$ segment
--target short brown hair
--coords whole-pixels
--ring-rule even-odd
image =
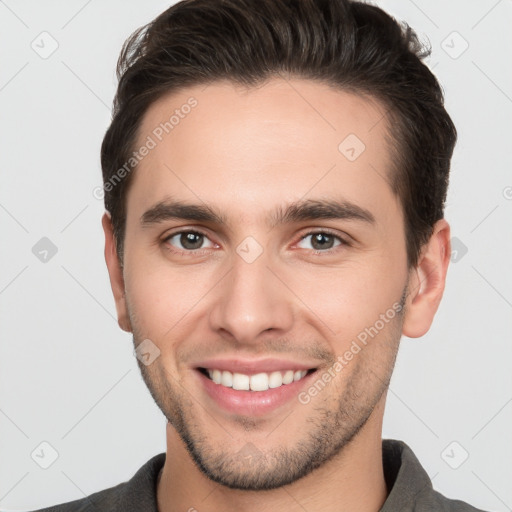
[[[417,263],[421,248],[431,236],[434,223],[443,217],[451,158],[457,137],[456,129],[444,106],[443,92],[436,78],[422,61],[432,51],[420,43],[416,34],[405,22],[400,23],[376,6],[349,0],[182,0],[163,12],[153,21],[134,32],[124,44],[117,66],[118,88],[115,96],[112,122],[105,135],[101,150],[105,206],[111,215],[119,258],[122,262],[126,209],[126,196],[132,173],[123,173],[123,179],[113,184],[112,179],[133,152],[142,118],[151,104],[164,95],[185,87],[227,79],[235,83],[252,86],[281,75],[316,80],[344,90],[377,98],[385,108],[392,141],[390,148],[394,165],[390,177],[391,188],[400,199],[404,213],[408,263],[411,267]]]

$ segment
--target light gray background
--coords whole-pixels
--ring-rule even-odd
[[[28,510],[79,498],[130,478],[148,458],[165,450],[165,420],[145,388],[133,355],[131,336],[118,329],[103,253],[103,238],[100,223],[103,205],[92,193],[101,183],[99,147],[110,118],[110,106],[116,86],[114,68],[122,43],[132,31],[171,5],[165,1],[0,1],[0,130],[2,185],[0,191],[0,221],[3,245],[0,254],[0,507],[4,510]],[[429,64],[445,88],[447,108],[459,130],[446,212],[459,248],[450,269],[444,299],[431,331],[419,341],[404,338],[388,398],[383,436],[405,440],[412,447],[440,492],[489,510],[506,511],[512,508],[512,374],[511,369],[512,247],[510,234],[512,202],[511,146],[512,82],[510,60],[512,44],[512,1],[385,0],[376,3],[409,24],[434,46]],[[42,469],[30,455],[46,440],[60,455],[48,469]],[[42,263],[31,250],[42,237],[48,237],[59,251]],[[32,42],[39,52],[51,50],[51,39],[41,32],[46,31],[59,43],[56,51],[44,60],[31,46]],[[451,469],[462,461],[466,450],[470,457],[457,469]],[[459,56],[466,40],[470,47]],[[208,504],[196,503],[199,512]],[[42,447],[47,458],[52,452]]]

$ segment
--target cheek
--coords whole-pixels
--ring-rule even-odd
[[[406,281],[406,273],[405,260],[403,265],[394,265],[377,258],[373,261],[367,260],[337,267],[310,269],[290,275],[290,287],[304,301],[303,313],[317,326],[321,329],[327,340],[331,339],[335,351],[341,350],[367,328],[372,327],[384,314],[387,320],[395,317]]]
[[[201,308],[201,304],[216,281],[208,271],[190,267],[186,267],[170,270],[168,265],[148,261],[144,262],[141,254],[140,258],[135,257],[132,261],[139,261],[134,265],[126,265],[125,287],[130,309],[130,315],[135,322],[140,334],[151,339],[157,343],[161,340],[167,340],[177,337],[189,328],[191,320]]]

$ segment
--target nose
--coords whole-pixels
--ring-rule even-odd
[[[285,335],[292,327],[294,318],[293,301],[294,295],[286,285],[276,269],[271,268],[264,252],[260,257],[249,263],[235,253],[231,270],[216,288],[216,300],[210,314],[210,327],[221,336],[242,345],[258,344],[261,340],[262,334],[274,330],[276,335]]]

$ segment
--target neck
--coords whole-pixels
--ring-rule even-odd
[[[382,427],[383,404],[378,404],[368,421],[354,438],[341,451],[338,455],[300,480],[280,488],[268,491],[246,491],[227,488],[208,479],[197,467],[186,450],[185,446],[172,426],[167,423],[167,457],[158,483],[157,496],[159,512],[173,512],[182,511],[197,512],[221,510],[227,512],[263,512],[282,509],[291,512],[335,512],[346,512],[356,510],[363,512],[378,512],[383,505],[388,493],[383,472],[381,431]]]

